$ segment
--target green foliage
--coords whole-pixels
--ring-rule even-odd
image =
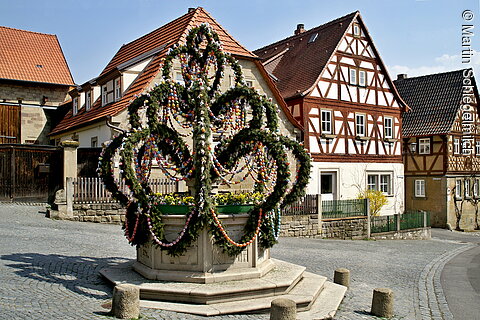
[[[368,189],[361,192],[357,195],[357,199],[369,199],[369,204],[370,214],[373,216],[378,216],[383,206],[387,204],[388,200],[385,194],[382,192],[378,190],[372,190]]]
[[[206,227],[223,250],[234,257],[245,248],[229,243],[215,222],[212,212],[217,204],[237,204],[252,203],[255,207],[251,210],[240,243],[247,243],[256,235],[257,225],[261,221],[259,239],[261,245],[268,248],[276,243],[273,226],[279,223],[279,219],[266,214],[295,201],[304,194],[311,168],[309,155],[302,145],[278,133],[278,108],[271,100],[245,85],[240,65],[232,56],[223,52],[217,34],[204,24],[191,29],[184,46],[174,45],[165,57],[162,68],[163,80],[148,93],[136,98],[128,107],[130,130],[114,139],[104,150],[100,158],[99,173],[108,189],[127,209],[125,231],[132,246],[146,243],[152,230],[163,250],[172,256],[181,255],[196,240],[200,231]],[[260,193],[218,195],[211,198],[212,184],[218,183],[221,177],[214,169],[211,157],[210,137],[217,121],[229,114],[232,101],[240,101],[251,108],[252,117],[247,126],[230,138],[226,138],[217,145],[214,151],[218,162],[227,170],[232,170],[241,159],[254,153],[259,142],[265,149],[266,157],[275,161],[276,175],[273,190],[265,197]],[[148,178],[151,167],[145,168],[139,165],[150,149],[146,146],[148,141],[154,141],[154,149],[164,156],[174,165],[179,176],[194,180],[195,192],[193,197],[158,196],[154,194],[148,184]],[[162,212],[155,206],[159,203],[192,205],[193,211],[186,223],[180,240],[169,243],[165,240],[163,232]],[[172,101],[176,101],[177,111],[191,126],[193,142],[192,153],[180,134],[169,126],[169,117],[160,116],[169,108]],[[116,153],[121,157],[120,170],[125,183],[131,194],[124,194],[116,184],[113,175],[112,161]],[[235,86],[224,93],[220,93],[220,83],[227,63],[234,72]],[[170,79],[173,62],[178,57],[186,67],[181,70],[186,84],[176,83]],[[290,183],[290,172],[287,152],[291,153],[297,161],[297,176],[290,191],[287,190]],[[142,126],[139,110],[146,107],[147,125]],[[216,71],[214,77],[210,78],[207,71],[214,63]],[[263,190],[263,186],[256,184],[255,191]]]

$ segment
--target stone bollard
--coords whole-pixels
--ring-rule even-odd
[[[380,317],[389,318],[393,317],[393,291],[388,288],[376,288],[373,292],[373,297],[372,302],[371,313],[376,316]]]
[[[282,298],[277,298],[271,302],[270,320],[296,320],[296,304],[293,300]]]
[[[348,288],[350,284],[350,272],[348,269],[342,268],[338,268],[340,269],[336,269],[334,273],[334,283],[341,285],[342,285]]]
[[[129,284],[120,284],[115,287],[113,293],[112,305],[112,309],[111,311],[113,316],[120,319],[127,319],[138,318],[140,313],[139,298],[139,289],[137,286]]]

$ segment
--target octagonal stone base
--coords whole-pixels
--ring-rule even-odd
[[[236,257],[230,257],[214,244],[212,238],[206,230],[202,230],[196,242],[182,256],[174,257],[168,255],[151,242],[137,247],[137,260],[132,267],[145,278],[153,280],[199,283],[212,283],[225,281],[261,278],[275,266],[270,259],[270,251],[259,247],[256,240]],[[247,214],[226,214],[218,216],[226,231],[234,241],[238,241],[243,233],[243,229],[248,218]],[[167,240],[174,240],[185,225],[185,215],[164,215],[161,220],[165,223],[165,235]]]

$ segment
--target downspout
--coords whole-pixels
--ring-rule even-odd
[[[107,127],[108,127],[114,130],[123,134],[126,133],[126,130],[124,130],[118,127],[113,125],[111,122],[112,116],[107,116],[106,119],[106,123]]]

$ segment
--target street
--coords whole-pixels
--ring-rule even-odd
[[[274,258],[306,266],[308,271],[323,275],[332,281],[335,268],[345,267],[351,271],[351,286],[334,319],[376,319],[369,314],[373,288],[388,287],[394,291],[394,319],[451,319],[451,314],[456,315],[455,319],[477,319],[479,301],[479,234],[463,234],[442,230],[433,230],[433,240],[423,241],[404,240],[390,241],[378,241],[362,240],[357,241],[290,238],[280,238],[279,244],[271,250]],[[2,239],[0,246],[0,317],[6,319],[112,319],[107,316],[112,289],[97,273],[100,269],[135,257],[135,249],[125,241],[120,225],[112,225],[51,220],[45,217],[44,208],[24,205],[0,204],[0,235]],[[205,319],[198,316],[141,308],[142,319]],[[217,317],[211,319],[269,319],[268,315],[251,314]]]

